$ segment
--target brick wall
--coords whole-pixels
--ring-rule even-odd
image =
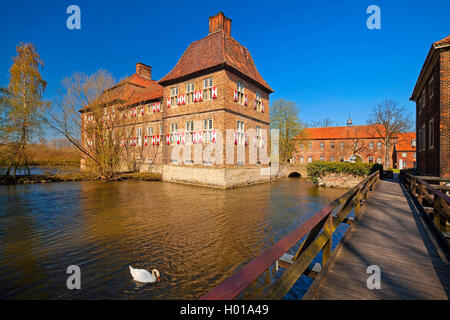
[[[440,58],[440,84],[439,82],[440,113],[439,129],[440,135],[440,175],[447,178],[450,178],[450,51],[447,47],[447,51],[442,52]]]

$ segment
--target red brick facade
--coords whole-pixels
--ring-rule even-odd
[[[151,67],[138,63],[134,75],[113,87],[109,97],[107,92],[102,99],[109,101],[122,98],[130,92],[130,101],[122,111],[126,119],[124,125],[127,138],[126,146],[132,146],[131,151],[138,154],[138,160],[147,163],[199,166],[209,166],[220,168],[239,166],[255,166],[257,163],[250,163],[249,148],[255,148],[259,154],[264,154],[269,147],[268,139],[269,119],[269,96],[273,91],[258,72],[248,50],[231,37],[231,20],[221,13],[209,18],[209,35],[191,44],[175,66],[167,75],[157,82],[151,79]],[[204,147],[211,146],[213,159],[203,159],[198,163],[192,154],[200,145]],[[228,139],[233,142],[234,162],[227,161],[226,148],[226,132],[229,128],[232,132]],[[237,161],[238,150],[245,152],[245,162]],[[188,160],[182,152],[191,149],[191,155]],[[181,156],[176,159],[174,148],[185,149],[177,153]],[[262,130],[260,135],[256,133],[257,128]],[[217,149],[223,149],[222,155]],[[85,112],[85,118],[90,113]]]
[[[384,138],[379,132],[383,131],[370,125],[356,126],[349,125],[344,127],[335,127],[311,128],[305,129],[301,136],[297,139],[292,161],[296,163],[307,163],[319,160],[336,162],[353,161],[360,161],[366,163],[379,163],[385,165],[385,149]],[[412,158],[415,152],[411,152],[411,147],[408,151],[404,161],[402,152],[400,157],[394,152],[398,145],[402,144],[402,149],[408,144],[415,145],[415,133],[401,134],[394,139],[392,149],[388,152],[391,163],[395,167],[399,165],[397,159],[402,159],[402,163],[407,162],[403,168],[415,166]]]
[[[422,174],[435,176],[450,177],[450,35],[440,41],[433,43],[421,71],[412,95],[410,99],[416,102],[416,123],[417,139],[418,143],[417,148],[417,169]]]

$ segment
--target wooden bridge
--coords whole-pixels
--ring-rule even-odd
[[[450,198],[441,192],[446,187],[436,189],[423,180],[403,172],[401,179],[379,179],[379,173],[374,173],[359,184],[315,214],[307,221],[202,297],[201,299],[233,299],[265,271],[270,268],[281,266],[284,271],[278,279],[266,291],[262,299],[282,299],[301,276],[308,276],[316,278],[302,299],[450,299],[450,249],[447,232],[450,219]],[[333,233],[341,223],[347,223],[351,225],[333,252],[331,242]],[[379,270],[379,288],[368,285],[374,269]],[[313,260],[321,251],[322,265],[313,265]],[[302,243],[294,255],[287,254],[297,243]],[[353,218],[349,216],[351,211],[355,213]]]

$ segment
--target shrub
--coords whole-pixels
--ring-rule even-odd
[[[307,171],[309,179],[317,183],[319,178],[332,173],[343,173],[350,174],[363,177],[371,174],[372,173],[383,169],[382,165],[377,163],[373,164],[367,163],[359,163],[337,162],[318,161],[314,161],[314,162],[307,164]]]

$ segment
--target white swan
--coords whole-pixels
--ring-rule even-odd
[[[152,273],[151,273],[146,270],[142,269],[135,269],[130,266],[129,265],[130,272],[134,280],[139,282],[146,283],[153,283],[157,281],[159,282],[160,280],[160,274],[158,270],[153,268]]]

